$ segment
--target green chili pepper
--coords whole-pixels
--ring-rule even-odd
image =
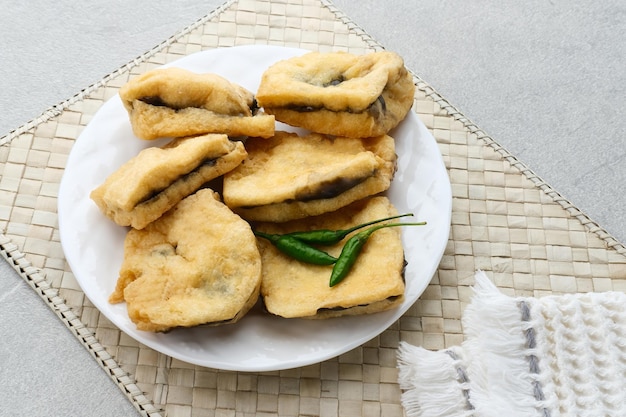
[[[371,227],[352,236],[345,244],[333,268],[329,282],[329,286],[333,287],[344,279],[348,274],[356,261],[361,250],[371,235],[377,230],[388,227],[409,226],[418,226],[425,225],[427,222],[421,222],[417,223],[390,223]]]
[[[337,260],[336,258],[325,252],[309,245],[297,239],[287,235],[270,234],[254,231],[255,235],[266,239],[282,252],[297,260],[307,263],[319,265],[329,265],[334,264]]]
[[[331,230],[325,229],[306,231],[298,231],[285,234],[291,236],[301,241],[312,244],[327,245],[332,245],[337,243],[344,239],[349,234],[354,231],[373,224],[402,217],[413,216],[412,212],[405,214],[389,217],[376,220],[361,224],[347,229],[339,230]]]

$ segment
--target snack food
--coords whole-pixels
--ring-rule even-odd
[[[264,239],[259,239],[259,247],[261,252],[263,277],[261,293],[266,308],[270,313],[288,318],[325,318],[349,315],[374,313],[392,308],[402,302],[405,288],[403,276],[404,256],[399,227],[379,230],[371,236],[359,255],[359,258],[348,276],[340,283],[332,287],[328,286],[332,267],[307,264],[296,260],[284,254]],[[284,223],[258,223],[254,228],[267,233],[287,233],[299,230],[332,229],[343,229],[362,223],[398,214],[388,198],[380,196],[361,200],[337,211],[312,218]],[[324,249],[337,256],[341,250],[343,242]]]
[[[124,106],[128,112],[133,131],[137,137],[148,140],[164,137],[178,137],[209,133],[224,133],[231,137],[248,136],[269,137],[274,133],[275,120],[273,116],[259,112],[253,94],[244,88],[218,75],[210,73],[199,74],[179,68],[174,67],[149,71],[131,80],[120,89],[119,94]]]
[[[162,148],[156,147],[146,148],[110,175],[105,182],[91,192],[90,197],[104,214],[120,226],[131,226],[139,230],[155,220],[181,200],[194,192],[207,182],[238,166],[247,157],[244,145],[240,142],[230,141],[226,135],[210,134],[201,136],[174,139]]]
[[[389,187],[396,169],[396,159],[394,139],[386,135],[365,139],[333,137],[312,133],[302,136],[295,133],[277,132],[273,139],[249,139],[246,144],[248,156],[242,164],[224,176],[223,199],[228,206],[247,220],[281,222],[317,215],[336,210],[358,200],[384,191]]]
[[[126,301],[129,316],[139,330],[164,331],[174,327],[186,327],[204,324],[219,324],[237,322],[258,300],[261,281],[261,262],[254,235],[249,225],[220,202],[218,194],[209,189],[203,189],[183,200],[162,217],[142,230],[130,229],[124,243],[124,257],[115,291],[109,298],[112,303]]]
[[[405,67],[402,58],[396,53],[384,51],[355,55],[343,52],[327,53],[312,52],[304,55],[277,62],[264,72],[256,96],[258,103],[267,113],[275,115],[277,120],[291,125],[305,128],[315,132],[340,136],[357,137],[368,137],[386,134],[404,118],[412,106],[415,88],[412,77]]]

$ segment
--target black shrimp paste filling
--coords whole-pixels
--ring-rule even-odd
[[[203,109],[199,106],[176,106],[169,104],[163,100],[160,96],[145,96],[138,99],[140,101],[152,106],[159,107],[166,107],[178,111],[188,108],[198,108]],[[249,108],[252,115],[256,115],[260,108],[255,98],[252,102]],[[242,114],[235,114],[240,116]]]
[[[375,175],[376,171],[375,169],[367,175],[361,177],[351,178],[339,178],[321,183],[315,189],[303,191],[297,194],[295,199],[286,200],[281,202],[274,203],[272,204],[277,204],[299,202],[306,202],[337,197],[344,192],[362,183]],[[254,209],[264,206],[242,206],[243,209]]]
[[[306,202],[316,200],[333,198],[358,185],[374,175],[376,171],[372,171],[368,175],[354,178],[338,178],[320,183],[315,189],[301,192],[296,195],[296,201]]]
[[[309,113],[324,110],[335,113],[343,113],[356,114],[369,113],[373,118],[378,119],[384,116],[386,109],[386,104],[383,95],[380,95],[377,99],[364,110],[362,111],[354,111],[353,109],[349,108],[339,111],[331,110],[326,108],[322,106],[317,107],[313,106],[294,105],[284,107],[288,110],[295,111],[301,113]]]
[[[358,114],[368,112],[374,117],[377,118],[381,117],[386,111],[386,104],[383,96],[387,90],[386,86],[381,95],[364,110],[355,111],[349,107],[343,110],[337,111],[328,109],[323,106],[295,105],[285,106],[286,109],[302,113],[315,112],[315,111],[326,110],[331,112],[340,113],[345,112],[353,114]],[[341,84],[346,80],[342,75],[340,75],[321,86],[325,88],[334,87]]]
[[[341,311],[348,310],[352,308],[359,307],[366,307],[370,305],[371,304],[359,304],[359,305],[348,307],[337,306],[337,307],[320,308],[317,310],[317,314],[324,313],[324,312]],[[386,301],[393,302],[397,300],[397,299],[401,297],[401,295],[393,295],[395,296],[390,296],[385,299]]]
[[[181,109],[174,106],[167,104],[161,97],[157,96],[145,96],[138,99],[140,101],[153,106],[162,107],[167,107],[178,110],[179,109]]]

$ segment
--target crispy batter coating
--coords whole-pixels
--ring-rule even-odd
[[[359,199],[385,191],[389,187],[396,168],[396,159],[394,139],[386,135],[368,139],[345,138],[333,138],[318,134],[298,135],[294,133],[278,132],[273,138],[260,140],[249,140],[246,145],[248,156],[242,164],[224,176],[223,198],[226,204],[247,220],[280,222],[317,215],[338,209]]]
[[[110,298],[111,303],[126,301],[129,316],[140,330],[160,332],[176,327],[186,327],[204,324],[219,324],[236,322],[258,301],[261,279],[261,262],[255,239],[249,224],[233,213],[219,199],[219,195],[209,189],[203,189],[183,200],[162,217],[142,230],[130,229],[124,243],[124,259],[115,291]]]
[[[303,263],[293,259],[282,253],[264,239],[258,239],[262,260],[263,278],[261,292],[265,306],[270,313],[288,318],[327,318],[345,315],[368,314],[393,308],[402,302],[405,288],[403,276],[404,258],[399,227],[379,229],[370,237],[351,272],[342,282],[333,287],[328,287],[332,266],[320,266]],[[344,229],[358,224],[398,214],[396,210],[386,197],[375,197],[362,200],[337,211],[308,219],[282,223],[262,223],[255,225],[256,229],[269,233],[286,233],[294,231],[325,229]],[[338,256],[345,241],[328,248],[329,253]]]
[[[210,73],[199,74],[179,68],[169,68],[152,70],[132,79],[121,88],[119,93],[124,106],[128,112],[133,131],[138,138],[149,140],[164,137],[178,137],[209,133],[224,133],[231,137],[246,136],[269,137],[274,133],[275,120],[273,116],[258,112],[253,94],[244,88],[218,75]]]
[[[105,182],[91,192],[90,197],[104,214],[119,225],[141,229],[158,218],[182,199],[196,191],[207,182],[233,169],[243,161],[247,155],[243,143],[230,141],[226,135],[210,134],[201,136],[175,139],[162,148],[156,147],[146,148],[108,177]]]
[[[368,137],[386,134],[403,120],[413,104],[415,85],[400,56],[394,52],[382,51],[359,55],[341,52],[327,53],[313,52],[278,62],[264,72],[256,97],[259,105],[268,113],[275,115],[277,120],[291,125],[305,128],[315,132],[347,137]]]

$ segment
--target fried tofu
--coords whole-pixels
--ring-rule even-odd
[[[233,169],[243,161],[247,154],[241,142],[230,141],[226,135],[209,134],[201,136],[175,139],[162,148],[156,147],[146,148],[113,173],[98,187],[91,192],[90,197],[105,215],[119,225],[142,229],[155,220],[181,200],[194,192],[209,181],[216,178]]]
[[[124,243],[124,258],[115,290],[108,300],[113,303],[126,301],[129,316],[139,330],[162,332],[177,327],[187,327],[205,324],[215,325],[236,322],[248,312],[259,298],[261,279],[261,260],[255,237],[248,223],[235,214],[220,201],[217,193],[209,189],[203,189],[186,198],[163,216],[142,230],[130,229]]]
[[[242,164],[225,175],[223,195],[225,203],[244,218],[251,221],[262,221],[281,222],[318,215],[336,210],[358,200],[388,190],[396,168],[395,140],[387,135],[364,139],[333,137],[312,133],[301,136],[295,133],[278,132],[272,139],[250,139],[246,144],[248,156]]]
[[[284,254],[264,239],[258,239],[262,260],[262,279],[261,295],[268,312],[286,318],[305,318],[318,319],[350,315],[374,313],[395,307],[403,302],[405,285],[403,275],[405,262],[399,227],[381,229],[373,233],[363,248],[353,268],[345,279],[331,288],[328,283],[333,266],[321,266],[300,262]],[[391,216],[397,215],[397,211],[385,196],[364,199],[335,212],[306,219],[282,223],[259,223],[254,228],[267,233],[287,233],[295,231],[325,229],[345,229],[355,225]],[[332,255],[338,256],[345,240],[336,245],[325,249]]]

